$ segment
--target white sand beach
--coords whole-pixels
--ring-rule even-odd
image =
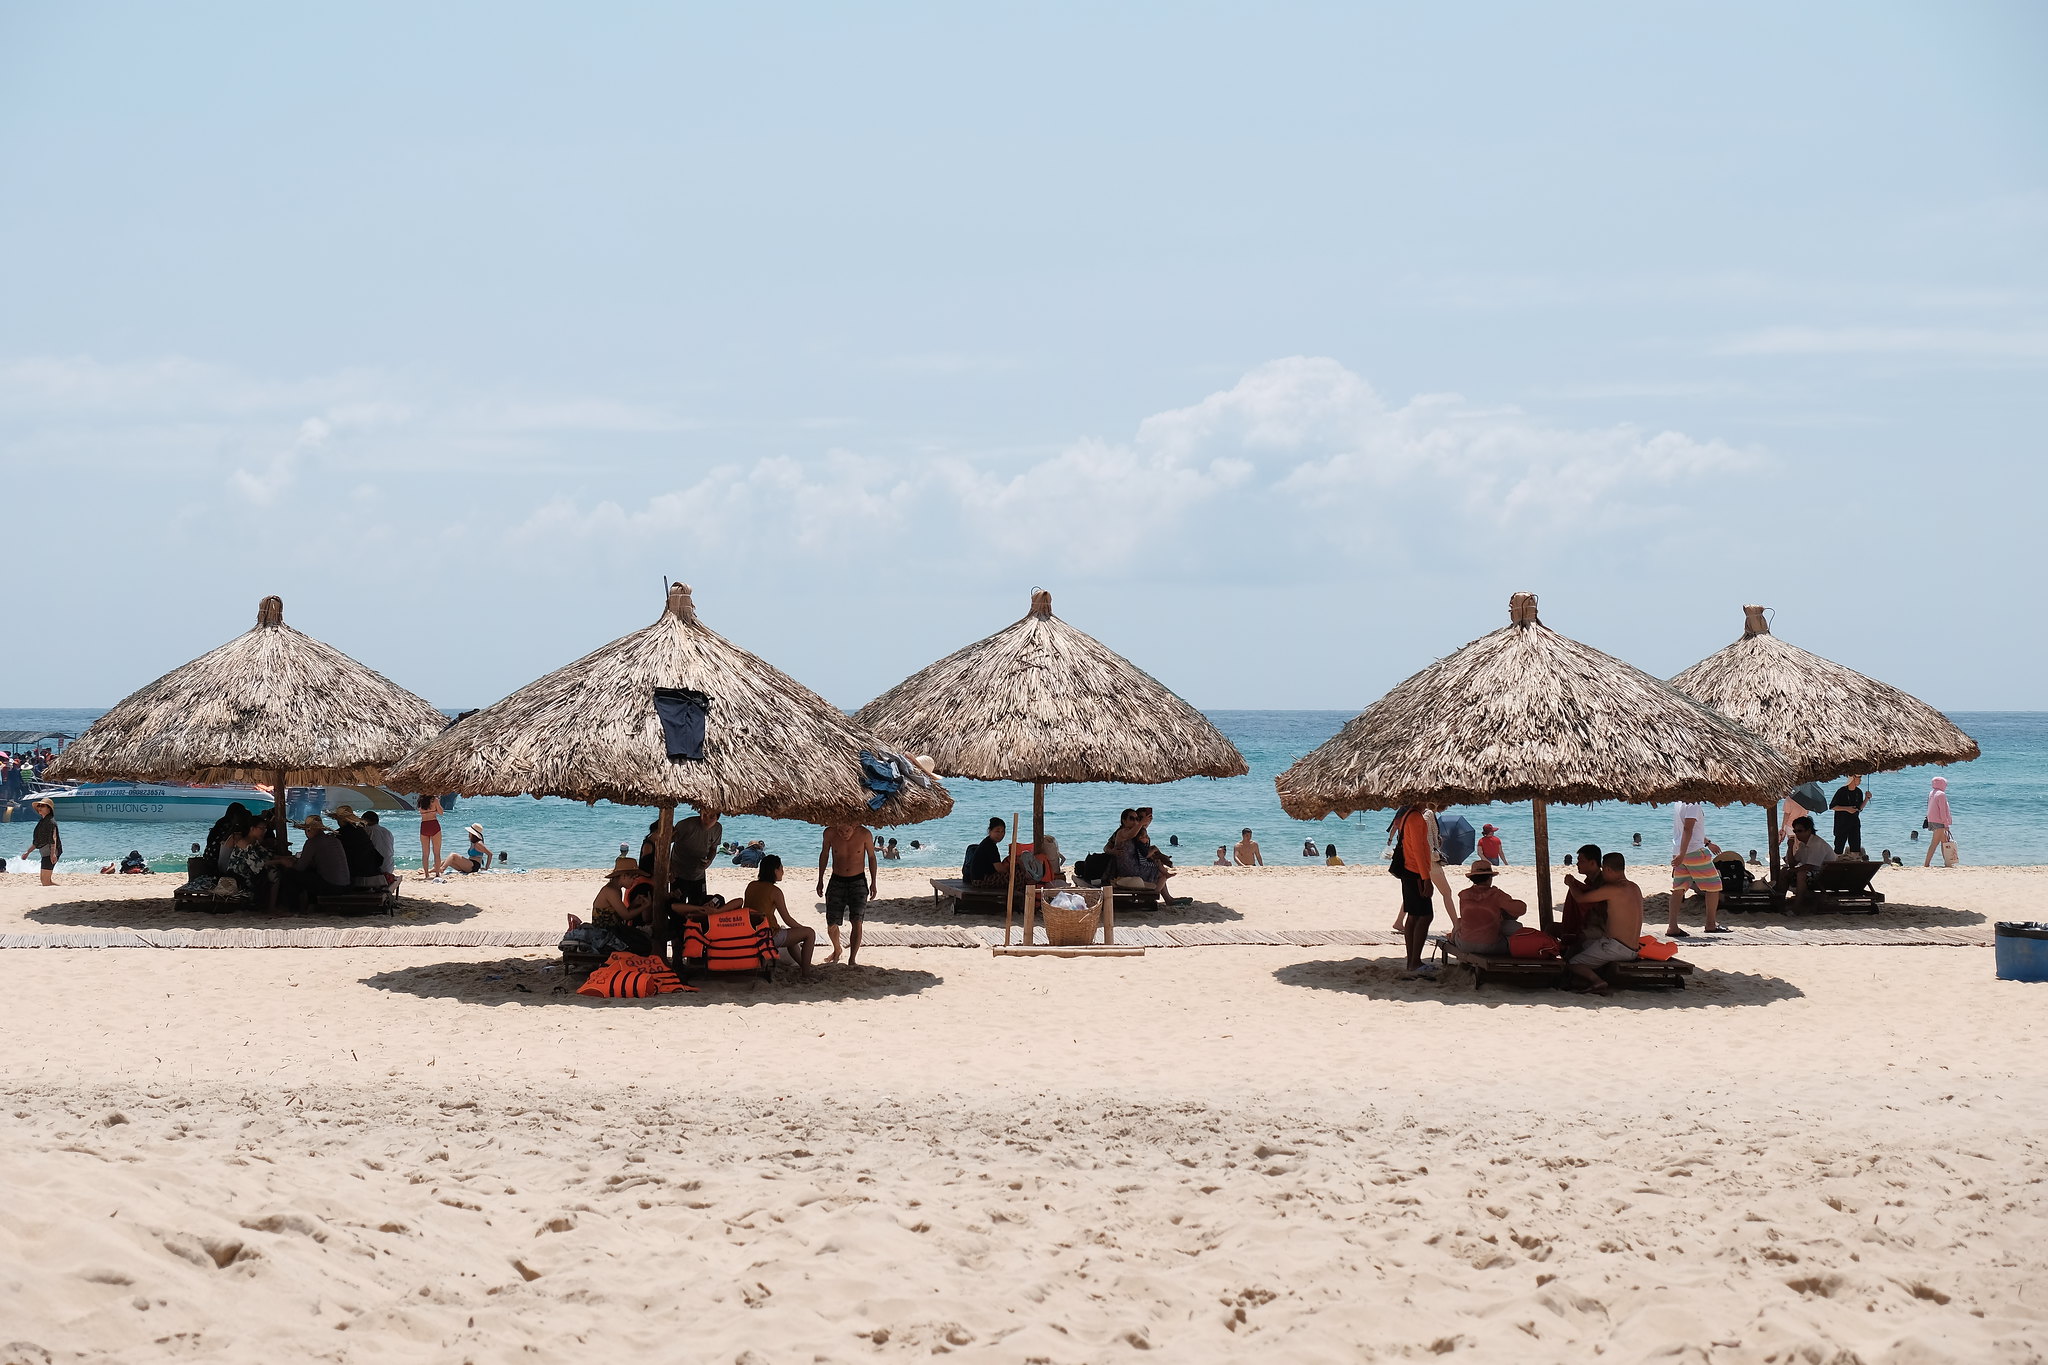
[[[875,948],[806,982],[721,981],[659,1002],[589,1001],[567,993],[546,949],[8,949],[0,1125],[0,1361],[563,1360],[849,1361],[940,1354],[990,1361],[1458,1359],[1475,1361],[2014,1362],[2048,1359],[2048,1166],[2042,1150],[2048,987],[1994,981],[1989,946],[1768,946],[1694,941],[1692,989],[1591,999],[1460,981],[1397,982],[1393,947],[1187,947],[1116,960],[996,959],[977,949]],[[1396,888],[1377,868],[1193,872],[1175,922],[1385,928]],[[1888,913],[1803,923],[1988,929],[1991,918],[2044,918],[2048,869],[1890,870]],[[204,924],[168,909],[167,882],[85,876],[0,887],[0,933]],[[422,890],[399,924],[550,928],[588,903],[591,874],[494,875]],[[937,923],[918,873],[889,869],[874,924]]]

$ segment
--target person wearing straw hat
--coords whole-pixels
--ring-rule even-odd
[[[40,883],[44,886],[54,886],[53,873],[62,854],[61,838],[52,803],[48,799],[38,798],[31,803],[39,817],[33,829],[31,846],[23,853],[24,860],[33,855],[40,855]]]
[[[466,875],[477,873],[491,866],[493,855],[484,840],[483,830],[480,823],[472,823],[465,831],[469,841],[466,853],[447,857],[443,867],[443,875],[433,879],[437,881],[445,880],[445,873],[450,872]]]
[[[1485,955],[1498,956],[1508,954],[1508,938],[1520,928],[1519,918],[1526,910],[1526,903],[1510,897],[1494,884],[1495,871],[1491,861],[1477,857],[1464,873],[1471,885],[1460,892],[1451,914],[1454,944],[1459,948]]]

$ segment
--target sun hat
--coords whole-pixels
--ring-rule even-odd
[[[622,855],[615,859],[612,870],[614,872],[639,871],[638,861],[628,856]]]
[[[54,813],[54,806],[48,799],[42,798],[37,798],[31,802],[32,807]]]
[[[480,824],[472,824],[464,831],[472,837],[480,840],[484,834]]]
[[[927,774],[936,777],[936,768],[935,761],[930,755],[918,755],[913,758],[913,762]]]
[[[327,827],[321,815],[316,814],[307,817],[297,823],[299,828],[308,832],[327,832]]]
[[[331,813],[338,823],[349,824],[358,823],[360,818],[349,804],[344,804],[336,807]]]
[[[1490,861],[1484,858],[1477,858],[1470,865],[1465,875],[1471,880],[1494,875],[1495,870]]]

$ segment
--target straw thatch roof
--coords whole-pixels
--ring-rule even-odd
[[[285,624],[280,597],[263,598],[254,628],[129,696],[93,723],[44,774],[49,781],[131,780],[212,783],[272,783],[283,769],[292,785],[382,783],[386,768],[446,724],[446,717],[427,702],[332,647]]]
[[[1671,685],[1767,739],[1792,762],[1799,782],[1976,759],[1980,752],[1977,743],[1939,711],[1907,693],[1789,643],[1771,633],[1762,606],[1746,605],[1744,637],[1671,678]]]
[[[546,795],[636,805],[675,805],[820,823],[905,824],[942,817],[952,806],[942,785],[908,783],[877,810],[868,810],[859,753],[883,748],[882,742],[824,699],[699,622],[688,586],[677,584],[656,623],[622,637],[461,720],[406,759],[391,778],[403,790],[475,795]],[[703,762],[670,763],[654,700],[656,687],[694,689],[711,697]]]
[[[1440,806],[1536,800],[1575,804],[1606,800],[1649,803],[1683,799],[1722,803],[1771,800],[1790,786],[1790,764],[1761,739],[1640,670],[1542,626],[1533,594],[1517,593],[1510,602],[1511,622],[1402,682],[1275,780],[1283,808],[1297,820],[1412,804]]]
[[[1198,711],[1136,665],[1052,614],[1050,593],[1038,591],[1023,619],[920,670],[857,712],[855,720],[922,755],[929,755],[943,774],[977,779],[1075,783],[1085,782],[1162,783],[1194,776],[1231,777],[1248,771],[1241,753]]]

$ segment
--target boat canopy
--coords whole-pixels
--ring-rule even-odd
[[[18,730],[0,731],[0,748],[12,749],[19,748],[31,748],[49,740],[67,743],[76,738],[72,733],[51,731]]]

